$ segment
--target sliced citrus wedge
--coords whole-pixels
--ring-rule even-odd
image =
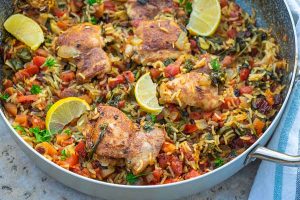
[[[48,111],[46,117],[46,128],[52,133],[56,133],[64,128],[64,126],[71,122],[74,119],[79,117],[85,112],[90,109],[90,107],[88,103],[82,99],[75,97],[69,97],[60,100],[55,103],[51,107]]]
[[[156,95],[156,89],[157,85],[154,83],[153,82],[151,78],[150,73],[147,73],[140,77],[136,84],[135,89],[135,96],[138,103],[141,107],[144,110],[149,113],[157,115],[162,111],[163,107],[160,106]]]
[[[16,14],[11,16],[5,21],[4,26],[6,30],[10,33],[16,38],[27,45],[28,46],[33,50],[36,50],[44,41],[44,35],[42,30],[40,26],[33,20],[21,14]]]
[[[192,35],[210,36],[211,35],[215,32],[218,27],[219,24],[221,19],[221,9],[220,5],[219,0],[194,0],[192,6],[193,10],[190,16],[190,19],[187,28]]]

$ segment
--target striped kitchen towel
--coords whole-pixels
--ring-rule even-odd
[[[250,193],[249,200],[300,200],[300,168],[292,167],[286,167],[281,165],[263,161],[260,166]],[[275,132],[268,146],[271,149],[293,155],[300,155],[300,82],[298,81],[293,89],[292,94],[280,123]],[[296,30],[297,28],[298,45],[300,45],[300,22],[299,18],[300,14],[300,0],[288,0],[289,7],[290,7],[294,18],[297,23]]]

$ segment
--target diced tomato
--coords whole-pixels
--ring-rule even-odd
[[[167,178],[164,182],[164,184],[174,183],[179,181],[178,178]]]
[[[58,17],[60,18],[61,17],[65,14],[65,11],[56,7],[56,8],[53,9],[53,14]]]
[[[39,67],[40,67],[45,63],[46,59],[45,57],[41,56],[36,56],[34,57],[33,58],[33,64]]]
[[[246,68],[242,68],[240,71],[240,80],[243,81],[247,80],[249,76],[250,72],[250,69]]]
[[[16,115],[15,120],[15,122],[24,127],[28,127],[28,116],[24,114],[19,114],[21,115]]]
[[[233,39],[234,38],[236,37],[237,33],[236,29],[234,28],[232,28],[227,31],[227,35],[228,37]]]
[[[87,153],[85,149],[85,142],[83,141],[81,141],[76,145],[75,149],[76,153],[80,156],[79,157],[85,158],[83,157],[86,157]]]
[[[111,1],[105,1],[104,4],[104,9],[107,10],[116,11],[116,7],[114,3]]]
[[[191,49],[193,49],[191,50],[198,49],[197,42],[193,39],[188,40],[190,41]]]
[[[154,183],[155,184],[160,182],[163,172],[161,168],[157,168],[152,172],[153,178],[152,183]]]
[[[16,116],[18,111],[17,106],[15,104],[9,103],[5,103],[4,106],[6,111],[12,116]]]
[[[6,89],[13,86],[13,82],[11,80],[7,79],[6,78],[3,82],[3,85],[5,89]]]
[[[184,128],[184,132],[189,134],[194,132],[198,130],[197,126],[194,124],[186,124]]]
[[[58,27],[63,30],[67,30],[69,26],[67,22],[65,21],[58,21],[57,24]]]
[[[226,67],[230,66],[233,62],[234,61],[234,57],[232,56],[225,56],[222,62],[223,67]]]
[[[173,63],[169,65],[164,69],[165,77],[169,78],[172,77],[173,77],[180,73],[180,65],[178,65],[175,63],[177,62]]]
[[[42,130],[45,129],[45,121],[43,121],[40,117],[33,115],[30,120],[32,125],[32,127],[37,127]]]
[[[38,99],[37,95],[28,95],[26,96],[18,96],[17,98],[17,102],[20,103],[28,103],[38,100]]]
[[[244,86],[240,88],[240,94],[251,94],[253,90],[254,89],[250,86]]]
[[[220,4],[222,8],[228,6],[228,0],[220,0]]]
[[[118,104],[118,108],[124,108],[125,106],[126,101],[124,100],[120,101]]]
[[[211,112],[203,112],[203,117],[205,120],[209,120],[211,117],[213,113]]]
[[[155,68],[151,68],[153,69],[150,69],[150,74],[152,78],[152,79],[156,79],[160,76],[161,72],[161,71]]]
[[[183,172],[183,162],[180,160],[179,159],[177,156],[172,155],[171,164],[170,166],[176,176],[180,176]]]
[[[95,11],[94,16],[99,19],[100,18],[103,16],[104,10],[104,4],[99,4],[101,5],[94,5],[94,7]]]
[[[193,169],[191,171],[186,174],[185,174],[184,178],[187,179],[193,178],[198,176],[202,174],[201,173]]]
[[[125,78],[129,83],[133,83],[135,80],[134,74],[130,71],[126,71],[124,72],[123,73],[123,74]]]
[[[200,120],[201,118],[201,114],[197,112],[192,112],[189,114],[189,118],[195,120]]]
[[[108,80],[108,84],[111,89],[115,88],[116,86],[120,84],[125,83],[125,79],[124,76],[120,75],[119,75],[115,78],[111,78]]]
[[[75,79],[75,73],[72,71],[64,71],[66,72],[62,72],[60,78],[65,82],[70,82]]]
[[[164,169],[167,167],[170,159],[170,156],[169,156],[165,154],[160,154],[158,157],[158,162],[160,167]]]
[[[79,156],[75,154],[74,154],[65,160],[66,162],[67,163],[68,163],[70,167],[71,167],[79,163]]]
[[[237,108],[240,104],[241,103],[239,99],[240,98],[232,97],[225,97],[224,100],[224,102],[221,106],[222,109]]]
[[[253,125],[255,129],[257,134],[260,136],[263,132],[263,130],[265,126],[265,122],[257,118],[255,118],[253,122]]]

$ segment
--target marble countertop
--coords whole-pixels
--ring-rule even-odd
[[[17,145],[9,134],[9,130],[4,123],[0,120],[0,200],[6,200],[10,199],[17,200],[41,200],[39,199],[48,200],[52,199],[59,200],[96,200],[96,198],[83,194],[63,185],[47,175],[35,166]],[[240,171],[240,172],[222,183],[208,190],[196,195],[185,198],[185,200],[220,200],[224,199],[228,200],[233,199],[237,200],[238,199],[242,200],[247,199],[258,167],[259,162],[254,162]]]

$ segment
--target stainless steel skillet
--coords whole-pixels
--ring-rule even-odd
[[[107,199],[174,199],[200,192],[213,186],[228,178],[237,172],[253,159],[256,158],[273,161],[288,165],[300,165],[300,157],[295,157],[282,154],[269,150],[263,147],[271,137],[281,117],[288,100],[294,84],[299,79],[297,69],[297,54],[298,56],[295,28],[292,16],[284,0],[236,0],[245,11],[251,12],[252,7],[256,12],[259,26],[271,28],[279,43],[281,48],[281,56],[285,58],[289,64],[289,69],[285,79],[286,83],[285,98],[283,105],[269,128],[265,132],[262,137],[243,153],[233,160],[221,167],[204,175],[185,181],[165,185],[149,186],[137,186],[117,185],[86,178],[66,170],[46,159],[29,146],[15,131],[10,124],[1,109],[0,111],[1,117],[10,129],[10,134],[27,155],[32,159],[34,163],[51,176],[68,186],[87,194]],[[5,34],[2,25],[5,20],[13,11],[11,0],[0,0],[0,35],[2,38]],[[287,40],[285,43],[282,38],[287,35]]]

